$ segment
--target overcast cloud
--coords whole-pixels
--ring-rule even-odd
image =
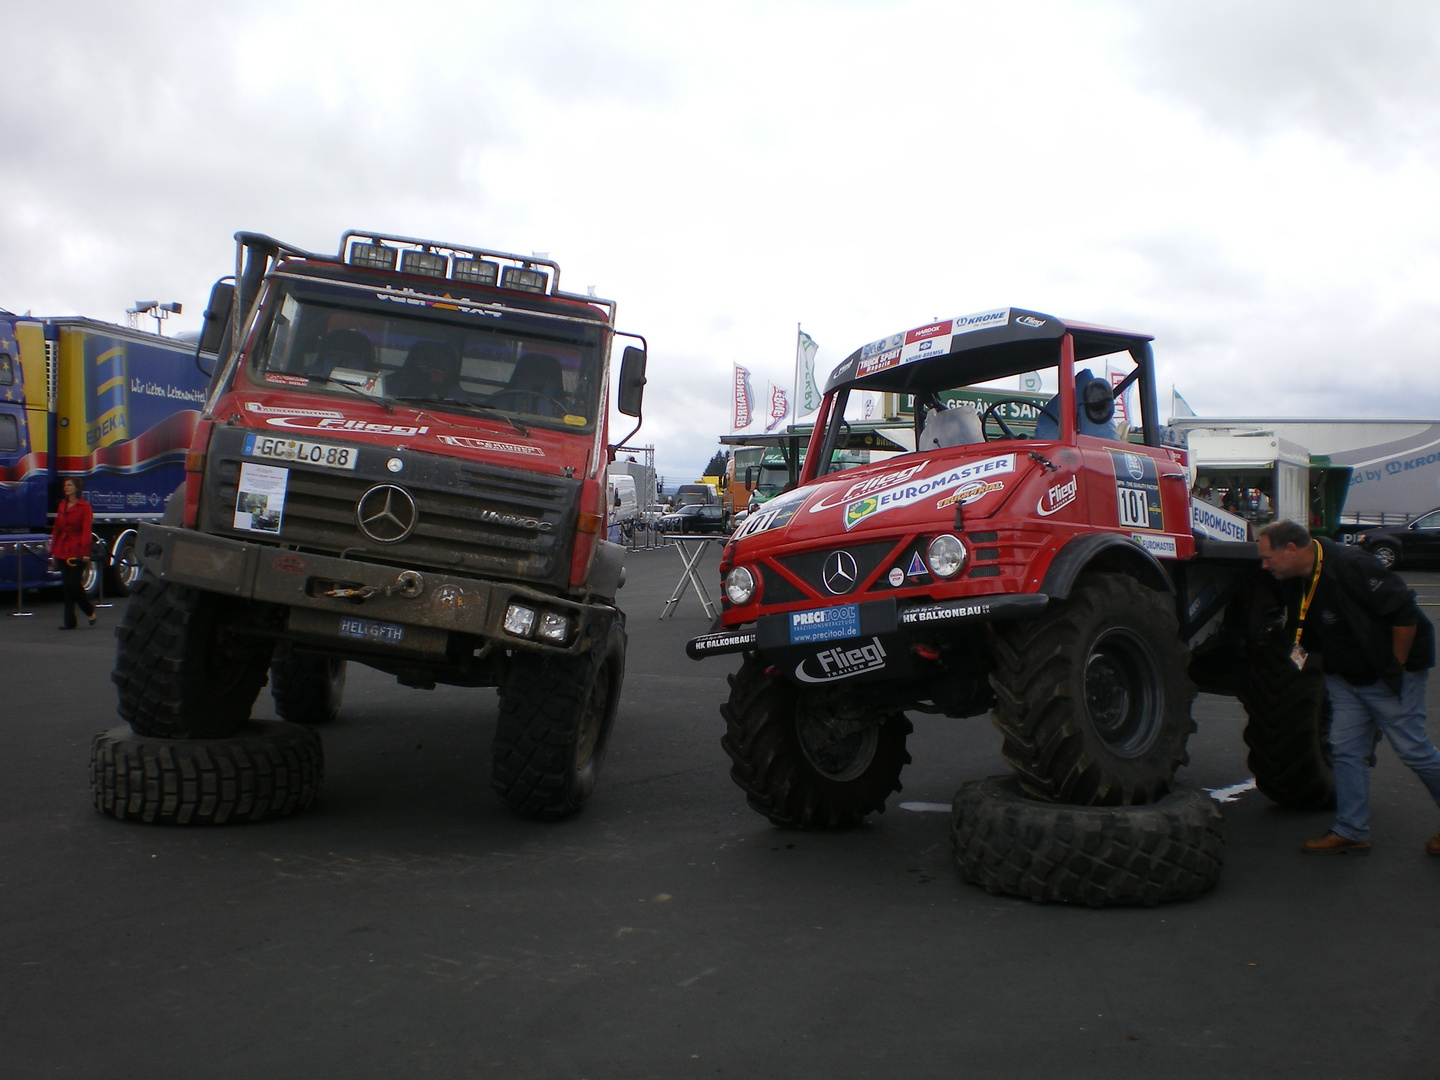
[[[652,357],[643,442],[655,442],[662,472],[675,481],[696,474],[727,427],[730,363],[788,385],[798,322],[820,343],[824,371],[864,342],[934,318],[1011,304],[1155,333],[1159,371],[1203,414],[1440,416],[1440,209],[1440,6],[1427,2],[1147,3],[564,3],[6,4],[6,76],[0,85],[0,307],[119,320],[137,297],[185,302],[171,329],[195,327],[210,283],[230,267],[235,230],[260,230],[312,249],[333,250],[345,228],[368,228],[549,255],[563,266],[565,287],[617,299],[622,326],[648,336]]]

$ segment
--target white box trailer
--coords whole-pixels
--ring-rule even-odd
[[[1170,426],[1186,435],[1268,433],[1303,445],[1311,454],[1327,456],[1332,464],[1353,469],[1344,508],[1343,521],[1376,523],[1408,521],[1440,505],[1440,419],[1412,418],[1334,418],[1174,417]]]
[[[1191,432],[1188,439],[1189,462],[1194,472],[1193,497],[1247,519],[1255,530],[1281,518],[1308,524],[1310,513],[1310,454],[1307,448],[1267,431],[1223,434]]]

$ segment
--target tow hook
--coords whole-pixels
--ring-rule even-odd
[[[353,586],[337,584],[323,591],[321,595],[336,599],[352,599],[362,601],[378,595],[388,596],[397,595],[410,599],[418,597],[424,590],[424,578],[419,572],[408,570],[400,573],[393,584],[386,586]]]

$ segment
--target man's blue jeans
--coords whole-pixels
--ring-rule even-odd
[[[1330,729],[1337,802],[1334,832],[1358,842],[1369,839],[1369,760],[1377,727],[1387,738],[1401,760],[1419,776],[1440,807],[1440,752],[1429,740],[1425,726],[1425,694],[1428,671],[1405,673],[1398,698],[1383,682],[1357,687],[1338,675],[1328,675],[1326,680],[1332,712]]]

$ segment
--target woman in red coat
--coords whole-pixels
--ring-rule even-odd
[[[51,539],[50,554],[52,565],[57,565],[61,572],[64,609],[62,630],[75,629],[77,625],[75,607],[77,603],[85,614],[89,625],[94,626],[97,621],[94,607],[84,593],[82,583],[85,567],[90,558],[92,539],[92,508],[81,496],[81,481],[68,477],[63,483],[64,498],[58,508]]]

